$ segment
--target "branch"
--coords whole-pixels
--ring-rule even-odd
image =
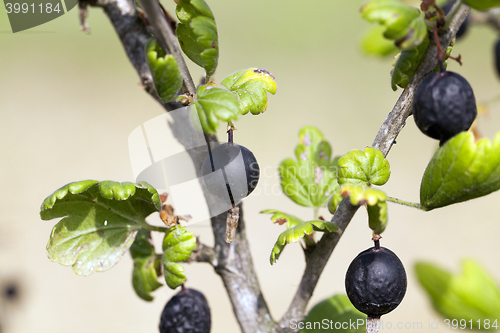
[[[325,233],[312,252],[305,252],[306,262],[306,267],[297,291],[285,315],[281,318],[277,332],[295,332],[290,327],[290,320],[301,321],[304,317],[306,308],[316,286],[320,276],[327,262],[345,230],[359,207],[352,206],[347,197],[341,203],[331,220],[340,228],[336,233]],[[437,64],[437,48],[430,33],[431,42],[417,70],[379,130],[372,145],[387,156],[399,133],[403,129],[407,118],[411,115],[414,95],[418,86],[423,80],[428,75],[433,71]],[[441,45],[447,47],[451,41],[470,10],[467,6],[463,5],[457,14],[451,22],[449,30],[444,31],[439,33]]]
[[[226,212],[211,219],[215,242],[214,251],[215,259],[204,249],[217,273],[222,279],[232,304],[234,313],[242,331],[246,333],[271,332],[276,324],[272,319],[268,308],[262,294],[250,253],[248,240],[246,236],[245,223],[241,206],[240,207],[240,219],[235,240],[230,244],[225,243]],[[79,0],[83,1],[93,1],[89,4],[103,8],[111,21],[121,41],[130,60],[146,87],[146,91],[161,104],[152,83],[151,75],[145,60],[145,46],[151,35],[131,4],[126,0]],[[185,120],[178,116],[171,126],[174,136],[180,143],[186,145],[193,139],[189,136],[191,123],[187,114]],[[189,149],[189,153],[198,175],[201,175],[201,168],[206,154],[203,150]],[[167,111],[173,110],[181,106],[176,103],[162,103]],[[207,199],[207,203],[210,208],[217,204]],[[209,140],[216,141],[216,137],[212,135]]]
[[[215,267],[217,266],[217,260],[215,252],[213,248],[206,245],[200,242],[198,238],[196,240],[196,247],[192,252],[192,254],[188,260],[188,262],[203,262],[208,263]]]

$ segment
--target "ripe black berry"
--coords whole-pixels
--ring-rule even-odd
[[[413,113],[415,121],[418,127],[423,133],[432,138],[440,140],[441,145],[449,139],[463,131],[467,131],[470,127],[476,117],[477,113],[476,103],[473,91],[467,80],[458,74],[453,72],[444,71],[433,73],[426,78],[419,86],[416,93],[413,108]]]
[[[345,283],[347,294],[352,304],[360,311],[368,315],[369,318],[377,318],[395,309],[400,303],[405,295],[407,284],[406,274],[403,265],[397,256],[391,251],[382,247],[378,249],[374,247],[362,252],[354,259],[347,270]]]
[[[494,50],[495,62],[497,73],[500,77],[500,38],[498,38],[495,44]]]
[[[196,290],[185,288],[169,300],[165,307],[161,316],[160,326],[159,327],[160,333],[209,333],[211,328],[211,324],[210,309],[206,300],[202,293]]]
[[[225,143],[212,150],[205,159],[202,167],[203,177],[207,190],[216,197],[224,200],[230,198],[232,203],[237,204],[244,198],[250,194],[256,187],[259,179],[260,169],[256,159],[252,152],[243,146],[238,145],[234,143]]]
[[[468,14],[466,18],[460,27],[456,34],[456,38],[457,40],[459,39],[467,32],[470,19],[469,18],[470,15]],[[455,1],[450,1],[441,7],[443,11],[447,16],[455,3]]]

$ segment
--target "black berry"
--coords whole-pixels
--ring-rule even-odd
[[[494,50],[495,62],[497,73],[500,77],[500,38],[498,38],[495,44]]]
[[[352,262],[347,270],[345,283],[347,294],[352,304],[360,311],[368,315],[369,318],[378,318],[382,315],[386,314],[395,309],[401,302],[406,292],[407,282],[406,274],[403,265],[397,256],[391,251],[382,247],[378,249],[374,247],[361,252]]]
[[[196,290],[185,288],[169,300],[162,313],[159,329],[161,333],[209,333],[211,329],[211,321],[210,310],[207,302],[202,293]]]
[[[456,34],[456,39],[458,40],[467,32],[469,23],[469,18],[470,14],[468,14],[466,18],[460,27]],[[455,3],[455,1],[450,1],[441,7],[444,13],[445,13],[447,16],[450,11]]]
[[[205,159],[202,167],[203,177],[207,190],[213,195],[223,200],[229,197],[232,203],[237,204],[244,198],[250,194],[256,187],[260,176],[260,169],[256,159],[252,152],[243,146],[238,145],[234,143],[225,143],[218,146],[209,153]]]
[[[432,138],[440,140],[441,145],[452,137],[460,133],[469,129],[476,117],[477,113],[476,103],[473,91],[467,80],[458,74],[453,72],[444,71],[430,74],[419,86],[416,93],[413,108],[413,113],[416,124],[423,133]]]

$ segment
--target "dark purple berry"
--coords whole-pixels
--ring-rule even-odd
[[[418,87],[415,96],[413,108],[413,113],[416,124],[421,131],[428,136],[435,139],[440,140],[441,145],[452,137],[460,133],[469,129],[476,117],[477,113],[476,103],[473,91],[466,79],[456,73],[445,71],[430,74]]]
[[[230,199],[232,203],[237,204],[244,198],[248,196],[256,187],[260,176],[260,169],[256,159],[252,152],[245,147],[232,143],[225,143],[211,150],[205,159],[202,167],[203,177],[207,190],[213,195],[221,199]]]
[[[209,333],[211,329],[211,320],[210,309],[206,300],[202,293],[196,290],[185,288],[169,300],[162,312],[159,329],[160,333]]]
[[[497,73],[500,77],[500,38],[498,38],[495,44],[494,50],[495,62]]]
[[[468,14],[466,18],[460,27],[456,34],[456,39],[458,40],[467,32],[470,19],[469,18],[470,14]],[[455,3],[455,1],[450,1],[441,7],[441,8],[446,15],[449,13]]]
[[[345,283],[347,295],[354,306],[360,311],[368,315],[369,318],[377,318],[394,310],[400,303],[405,295],[407,284],[407,278],[403,265],[397,256],[391,251],[382,247],[378,249],[374,247],[362,252],[354,259],[347,270]]]

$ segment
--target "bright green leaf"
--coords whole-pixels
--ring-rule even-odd
[[[482,267],[472,260],[469,259],[462,262],[462,274],[454,275],[438,267],[428,263],[418,263],[415,268],[417,277],[429,296],[436,311],[441,314],[444,318],[452,320],[465,320],[470,329],[470,320],[474,329],[478,329],[478,321],[484,325],[486,318],[492,323],[500,317],[500,292],[496,284],[491,277]],[[489,329],[495,329],[491,325]]]
[[[325,205],[329,197],[338,187],[336,176],[337,167],[336,160],[332,160],[332,150],[330,145],[323,137],[322,133],[315,127],[307,126],[302,128],[299,134],[300,141],[295,150],[296,160],[289,158],[281,162],[279,168],[282,190],[287,196],[299,205],[310,207],[321,207]]]
[[[419,45],[427,35],[427,30],[424,18],[424,13],[414,7],[405,4],[398,0],[373,0],[364,4],[361,8],[361,16],[369,22],[377,22],[385,27],[384,37],[395,42],[397,46],[404,50],[410,49]]]
[[[132,276],[132,284],[137,295],[142,299],[146,301],[152,301],[153,299],[150,293],[162,286],[162,285],[158,280],[158,275],[161,275],[161,262],[157,256],[153,245],[150,238],[150,232],[144,230],[140,230],[137,235],[130,249],[131,254],[134,261],[134,266]]]
[[[331,214],[335,214],[336,211],[338,206],[343,199],[343,197],[340,190],[336,190],[330,198],[327,205],[328,209]]]
[[[500,132],[496,135],[492,144],[489,139],[482,139],[475,143],[473,134],[469,132],[463,132],[449,140],[436,152],[425,170],[421,184],[420,193],[420,202],[425,210],[429,210],[468,200],[489,194],[500,189]]]
[[[358,150],[352,150],[348,153],[340,158],[338,162],[339,169],[338,174],[338,180],[339,184],[381,185],[385,184],[388,180],[390,175],[390,167],[389,163],[378,149],[370,147],[366,147],[364,151]]]
[[[360,45],[363,52],[368,55],[379,57],[388,56],[396,54],[398,50],[393,41],[384,38],[383,33],[385,30],[384,26],[376,25],[370,27],[362,36]]]
[[[239,104],[236,96],[232,93],[224,89],[210,86],[200,86],[197,92],[197,96],[195,102],[191,107],[193,112],[197,112],[203,130],[207,133],[211,134],[215,133],[221,120],[228,122],[237,119],[239,115]]]
[[[192,251],[196,246],[196,240],[192,233],[186,231],[185,227],[177,226],[173,226],[165,235],[163,242],[163,262],[164,274],[167,285],[172,289],[174,289],[181,285],[185,281],[184,269],[178,262],[186,261],[191,255]]]
[[[180,71],[176,62],[172,55],[165,54],[164,50],[160,47],[154,38],[151,38],[146,45],[146,57],[149,68],[151,72],[154,84],[159,97],[164,102],[172,100],[176,95],[181,87],[182,87],[183,81]]]
[[[176,8],[176,14],[180,21],[177,25],[176,33],[183,52],[194,62],[205,69],[207,74],[207,82],[214,73],[218,62],[218,42],[217,27],[212,12],[206,3],[202,0],[180,0]]]
[[[358,311],[351,303],[347,296],[342,294],[338,294],[320,302],[313,307],[303,321],[304,328],[298,333],[322,333],[326,331],[334,331],[340,333],[365,333],[365,323],[366,315]],[[314,327],[314,323],[324,323],[324,319],[328,321],[328,326],[332,330],[326,330],[323,328]],[[345,323],[356,323],[354,330],[350,324],[346,327]]]
[[[500,0],[464,0],[465,4],[466,4],[472,8],[478,10],[484,11],[494,7],[500,6]]]
[[[267,214],[274,214],[271,218],[272,222],[281,224],[286,223],[286,227],[289,228],[293,227],[298,224],[303,222],[304,221],[297,217],[280,211],[269,209],[268,209],[260,212],[260,213]]]
[[[264,112],[267,108],[267,95],[266,91],[274,95],[276,92],[277,87],[273,75],[264,69],[252,68],[239,71],[228,76],[221,83],[230,91],[235,93],[239,97],[240,112],[242,115],[246,114],[250,111],[252,114],[257,115]]]
[[[429,44],[429,39],[427,36],[420,45],[415,48],[408,50],[402,51],[399,55],[394,65],[393,70],[391,74],[391,85],[393,90],[396,91],[398,86],[405,88],[409,81],[412,77],[422,58]]]
[[[330,222],[319,220],[314,221],[309,221],[298,224],[293,227],[288,229],[280,234],[272,250],[270,258],[271,265],[275,263],[278,260],[281,253],[286,245],[291,242],[297,242],[301,238],[309,234],[313,231],[330,232],[334,232],[338,230],[337,224]]]
[[[369,218],[369,226],[373,231],[374,234],[381,234],[386,228],[388,220],[386,199],[387,197],[385,193],[377,189],[353,184],[348,184],[340,187],[339,191],[344,197],[348,195],[352,205],[366,205]]]
[[[65,185],[46,198],[42,204],[40,214],[43,221],[63,217],[52,230],[47,247],[47,254],[50,260],[55,261],[66,266],[72,266],[74,271],[79,275],[89,275],[94,271],[104,271],[112,267],[119,262],[121,258],[133,243],[138,230],[146,226],[145,218],[152,213],[160,210],[161,205],[157,191],[147,183],[143,182],[136,184],[127,182],[121,183],[108,181],[99,182],[94,180],[86,180]]]

